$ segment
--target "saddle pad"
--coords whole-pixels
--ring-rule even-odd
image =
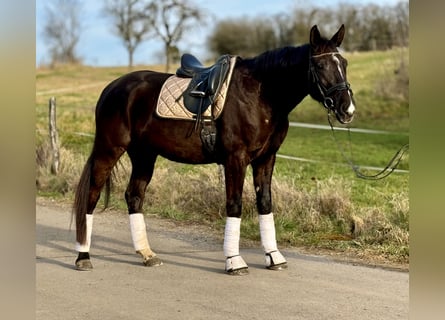
[[[172,75],[167,79],[163,85],[157,102],[156,113],[159,117],[172,119],[187,120],[195,120],[195,115],[186,109],[183,102],[183,97],[181,96],[186,89],[192,78],[187,78],[177,77],[176,75]],[[236,60],[236,56],[230,58],[230,67],[226,78],[214,102],[212,107],[207,109],[202,115],[205,117],[211,117],[211,110],[213,110],[214,119],[217,119],[220,115],[223,109],[227,92]]]

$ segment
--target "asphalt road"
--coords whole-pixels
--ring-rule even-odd
[[[222,240],[207,229],[199,226],[177,226],[172,222],[151,216],[146,218],[151,246],[165,262],[163,266],[151,268],[144,267],[132,248],[128,217],[124,214],[109,212],[95,214],[91,253],[94,270],[90,272],[74,271],[75,252],[74,247],[75,232],[69,231],[70,209],[38,202],[36,206],[36,319],[48,320],[73,319],[132,319],[225,319],[349,319],[408,319],[409,273],[335,262],[327,257],[298,254],[297,250],[281,250],[288,260],[289,268],[284,271],[271,271],[264,268],[262,248],[241,248],[241,253],[248,264],[250,273],[246,276],[229,276],[224,273],[224,259],[222,253]]]

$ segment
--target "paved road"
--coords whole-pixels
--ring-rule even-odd
[[[151,245],[164,261],[164,266],[153,268],[142,267],[139,257],[133,253],[127,215],[108,212],[95,214],[91,254],[94,270],[90,272],[75,271],[73,267],[76,254],[74,250],[74,231],[69,231],[70,209],[37,203],[36,211],[36,318],[44,320],[95,319],[119,320],[156,319],[306,319],[361,319],[408,319],[408,295],[409,273],[337,263],[325,257],[302,255],[293,250],[282,250],[289,263],[289,269],[285,271],[272,271],[264,269],[261,248],[245,248],[240,250],[249,265],[250,274],[242,277],[227,276],[223,271],[224,267],[221,238],[212,236],[201,227],[194,226],[177,228],[173,222],[153,217],[146,217]]]

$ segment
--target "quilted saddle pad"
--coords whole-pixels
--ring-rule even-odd
[[[196,115],[187,110],[184,105],[182,95],[191,81],[191,78],[176,77],[176,75],[172,75],[167,79],[163,85],[157,102],[156,113],[159,117],[172,119],[189,120],[195,120]],[[213,110],[214,119],[217,119],[220,115],[223,109],[231,78],[237,57],[232,57],[230,61],[230,68],[226,78],[212,106],[205,111],[202,115],[205,117],[211,117],[211,110]]]

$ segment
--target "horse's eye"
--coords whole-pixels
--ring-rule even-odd
[[[317,69],[324,69],[324,64],[322,63],[317,63],[316,65]]]

